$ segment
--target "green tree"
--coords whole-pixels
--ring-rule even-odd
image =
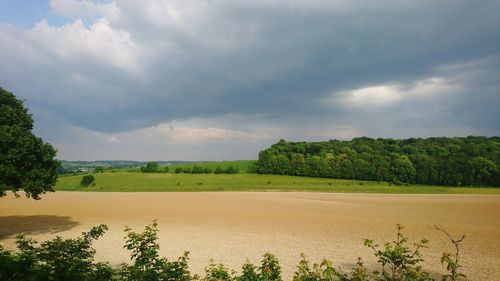
[[[369,180],[374,178],[375,176],[375,169],[372,164],[371,164],[367,161],[363,159],[358,157],[354,157],[352,163],[353,163],[354,173],[355,174],[354,178],[364,180]]]
[[[277,173],[280,174],[284,175],[289,174],[290,168],[290,162],[287,156],[283,155],[278,155],[276,159],[277,165],[277,169],[278,169]]]
[[[203,167],[195,165],[193,165],[191,173],[192,172],[194,174],[200,174],[204,173],[204,171]]]
[[[32,134],[33,124],[32,116],[21,100],[17,99],[13,94],[0,87],[0,197],[5,196],[7,191],[10,190],[17,194],[18,190],[23,190],[27,196],[36,199],[40,199],[40,195],[45,193],[54,191],[53,187],[57,179],[57,170],[60,165],[59,161],[55,160],[56,151],[49,143],[44,143],[42,139]]]
[[[401,156],[393,160],[391,168],[393,173],[393,174],[397,180],[408,183],[413,182],[413,180],[416,174],[416,171],[412,163],[406,155],[401,155]]]
[[[308,165],[307,165],[303,154],[297,153],[293,153],[291,159],[290,166],[290,174],[294,175],[305,176],[309,174],[309,169]]]
[[[257,267],[251,263],[247,260],[247,261],[242,267],[242,272],[241,276],[236,277],[235,280],[236,281],[260,281],[259,275],[258,275],[257,271]]]
[[[94,170],[96,173],[100,173],[104,172],[104,166],[96,166],[94,169]]]
[[[215,169],[214,173],[217,174],[223,174],[224,172],[224,170],[219,166],[218,165]]]
[[[229,174],[237,174],[239,172],[238,168],[232,165],[228,166],[225,170],[224,173]]]
[[[68,239],[64,239],[59,236],[53,239],[40,243],[32,239],[22,236],[18,236],[16,242],[19,253],[2,251],[1,245],[0,248],[0,280],[27,280],[31,281],[46,280],[57,281],[61,280],[102,281],[112,280],[111,277],[116,273],[109,265],[102,263],[95,263],[94,258],[95,250],[92,246],[92,242],[102,236],[108,228],[106,225],[100,225],[92,228],[89,232],[84,232],[80,237]]]
[[[343,178],[350,179],[354,178],[354,171],[352,162],[346,154],[341,154],[339,158],[339,165],[340,177]]]
[[[142,172],[150,173],[153,172],[157,172],[159,167],[158,163],[156,162],[148,162],[146,165],[146,166],[141,167]]]
[[[469,161],[472,177],[472,182],[476,183],[477,185],[494,183],[493,182],[492,176],[496,174],[497,170],[495,163],[483,157],[476,157]]]
[[[438,180],[437,173],[437,168],[438,164],[436,160],[427,155],[421,154],[417,154],[415,155],[411,155],[410,158],[416,170],[416,182],[421,183],[430,184],[434,183]]]
[[[259,268],[259,276],[262,281],[282,281],[281,272],[282,272],[281,267],[277,258],[277,257],[270,253],[265,253],[261,261],[261,265]]]
[[[95,181],[95,179],[93,175],[84,175],[80,183],[83,186],[87,186],[91,184]]]
[[[232,281],[233,279],[234,272],[231,271],[222,264],[215,264],[211,259],[209,264],[205,269],[205,277],[201,280],[204,281]]]
[[[155,220],[152,225],[147,225],[142,233],[133,232],[129,227],[125,227],[126,237],[126,242],[124,247],[131,252],[132,265],[125,265],[122,271],[122,275],[128,277],[124,280],[134,281],[138,280],[147,281],[165,281],[170,280],[185,281],[189,281],[193,279],[189,272],[188,261],[188,252],[184,252],[184,254],[175,261],[170,261],[166,258],[159,256],[159,252],[160,246],[158,242],[158,226]]]
[[[448,138],[444,137],[436,138],[384,139],[356,138],[351,141],[330,140],[326,142],[289,142],[282,140],[259,153],[258,161],[251,167],[251,171],[262,174],[281,174],[366,180],[378,180],[424,184],[461,186],[482,185],[500,186],[500,137],[482,137],[470,136],[466,138]]]

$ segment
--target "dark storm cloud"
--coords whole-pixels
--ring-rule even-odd
[[[5,24],[0,25],[0,83],[23,98],[42,115],[50,112],[58,117],[41,118],[104,133],[116,133],[154,126],[160,123],[197,119],[217,119],[219,124],[240,129],[263,118],[263,124],[272,124],[276,128],[289,126],[293,132],[285,136],[308,139],[310,135],[300,134],[300,128],[306,126],[326,129],[342,128],[356,134],[403,136],[431,134],[436,131],[445,134],[475,133],[480,134],[499,134],[499,82],[500,21],[496,11],[500,10],[498,1],[314,1],[141,1],[122,0],[102,5],[85,3],[85,14],[80,15],[77,0],[52,1],[53,9],[61,16],[95,20],[90,24],[77,21],[61,27],[55,27],[43,22],[31,29],[23,29]],[[240,128],[230,120],[222,120],[224,116],[248,116],[240,119]],[[377,131],[370,123],[381,127]]]

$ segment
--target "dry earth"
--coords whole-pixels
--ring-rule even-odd
[[[362,238],[370,238],[380,242],[390,241],[395,237],[397,223],[405,224],[408,236],[414,240],[424,238],[430,239],[430,248],[424,251],[424,257],[429,261],[425,268],[433,272],[444,272],[438,260],[443,250],[451,250],[450,244],[443,234],[433,229],[433,225],[440,224],[457,237],[463,233],[467,236],[463,244],[463,266],[471,280],[500,280],[500,196],[474,195],[393,195],[253,192],[195,193],[103,193],[58,192],[46,195],[39,202],[22,198],[16,199],[11,195],[0,199],[0,242],[9,249],[14,249],[14,236],[20,232],[32,233],[36,239],[43,240],[56,234],[66,237],[72,237],[100,223],[108,224],[110,231],[95,244],[98,259],[115,264],[128,261],[128,253],[123,248],[124,226],[128,225],[139,232],[156,218],[160,227],[161,254],[172,259],[182,254],[185,249],[190,251],[192,272],[202,273],[210,257],[236,270],[248,259],[256,264],[264,252],[269,251],[278,256],[283,267],[286,279],[290,280],[301,253],[305,253],[311,260],[318,262],[325,258],[331,259],[338,266],[348,268],[361,255],[369,264],[375,261],[370,251],[362,245]]]

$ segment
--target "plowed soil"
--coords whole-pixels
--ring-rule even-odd
[[[24,198],[15,199],[12,195],[0,199],[0,241],[7,249],[14,249],[15,234],[29,233],[40,241],[54,236],[73,237],[95,225],[105,223],[111,228],[95,245],[97,259],[115,264],[129,261],[129,255],[123,247],[125,235],[123,231],[125,225],[132,227],[135,231],[140,231],[154,220],[159,222],[161,254],[171,259],[178,257],[186,250],[190,251],[190,264],[192,272],[201,273],[211,257],[237,271],[247,258],[256,264],[264,252],[271,252],[278,256],[283,268],[285,280],[290,280],[302,252],[312,261],[319,262],[324,258],[331,259],[335,265],[348,270],[360,255],[368,265],[373,265],[375,260],[370,250],[363,246],[363,238],[370,238],[382,244],[395,238],[397,222],[403,224],[411,242],[424,238],[431,240],[429,247],[423,251],[426,261],[425,268],[437,274],[445,272],[439,261],[442,251],[452,251],[451,244],[446,236],[434,229],[433,225],[442,225],[448,232],[457,237],[466,234],[462,251],[462,265],[470,280],[500,280],[500,196],[488,195],[391,195],[259,192],[183,193],[127,193],[59,192],[43,196],[42,200],[36,201]]]

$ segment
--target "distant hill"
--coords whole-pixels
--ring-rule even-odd
[[[61,174],[79,172],[87,172],[94,171],[96,167],[102,167],[105,169],[118,169],[139,167],[145,165],[147,161],[120,160],[108,160],[86,161],[73,161],[61,160],[61,166],[58,172]],[[182,164],[186,163],[190,163],[190,161],[156,161],[161,165]]]

